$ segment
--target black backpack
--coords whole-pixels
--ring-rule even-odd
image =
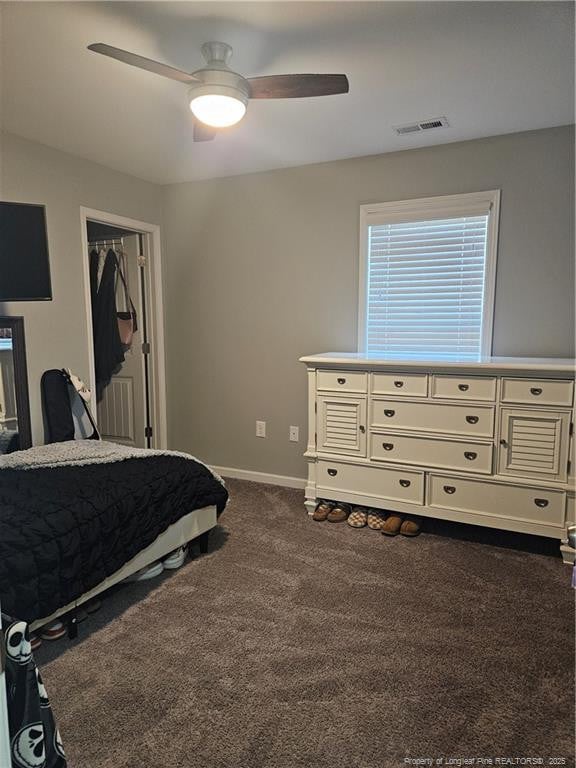
[[[44,372],[41,379],[42,404],[45,421],[47,443],[53,443],[74,440],[76,431],[73,415],[73,405],[80,401],[94,431],[87,439],[101,439],[96,424],[86,402],[80,397],[71,383],[68,373],[62,369],[51,369]]]

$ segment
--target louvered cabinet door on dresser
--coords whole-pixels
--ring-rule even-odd
[[[444,362],[378,360],[351,353],[314,355],[300,359],[307,365],[309,388],[308,480],[306,490],[306,507],[311,514],[320,498],[558,538],[565,563],[574,561],[575,552],[568,545],[566,528],[575,522],[574,463],[574,361],[561,359],[487,358],[478,361]]]
[[[518,410],[514,409],[501,408],[501,421],[499,463],[498,470],[500,474],[509,474],[513,475],[563,481],[567,480],[570,421],[570,413],[566,412]]]
[[[345,397],[320,395],[317,401],[318,416],[317,421],[317,439],[320,450],[324,452],[343,453],[365,457],[366,453],[366,398],[349,396]]]

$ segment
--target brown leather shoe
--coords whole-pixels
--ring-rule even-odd
[[[422,523],[422,517],[408,516],[403,522],[400,529],[400,533],[405,536],[413,537],[419,535],[421,531]]]
[[[404,520],[403,516],[396,513],[392,513],[386,520],[382,529],[382,534],[389,536],[395,536],[399,534],[402,525]]]
[[[350,508],[348,505],[339,503],[334,506],[328,514],[326,518],[328,522],[337,523],[346,521],[350,513]]]
[[[317,506],[312,516],[312,520],[321,522],[326,520],[330,512],[335,506],[333,502],[325,501],[320,501]]]

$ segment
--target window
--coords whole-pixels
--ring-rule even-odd
[[[485,192],[361,206],[360,259],[359,352],[394,359],[413,359],[418,358],[472,360],[491,353],[499,201],[500,191]]]

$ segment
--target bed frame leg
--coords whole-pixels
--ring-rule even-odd
[[[197,541],[198,541],[200,552],[202,554],[206,554],[208,551],[208,547],[209,541],[210,531],[206,531],[198,537]]]
[[[68,617],[67,627],[68,633],[68,638],[72,640],[77,638],[78,634],[78,624],[76,615],[73,614]]]

